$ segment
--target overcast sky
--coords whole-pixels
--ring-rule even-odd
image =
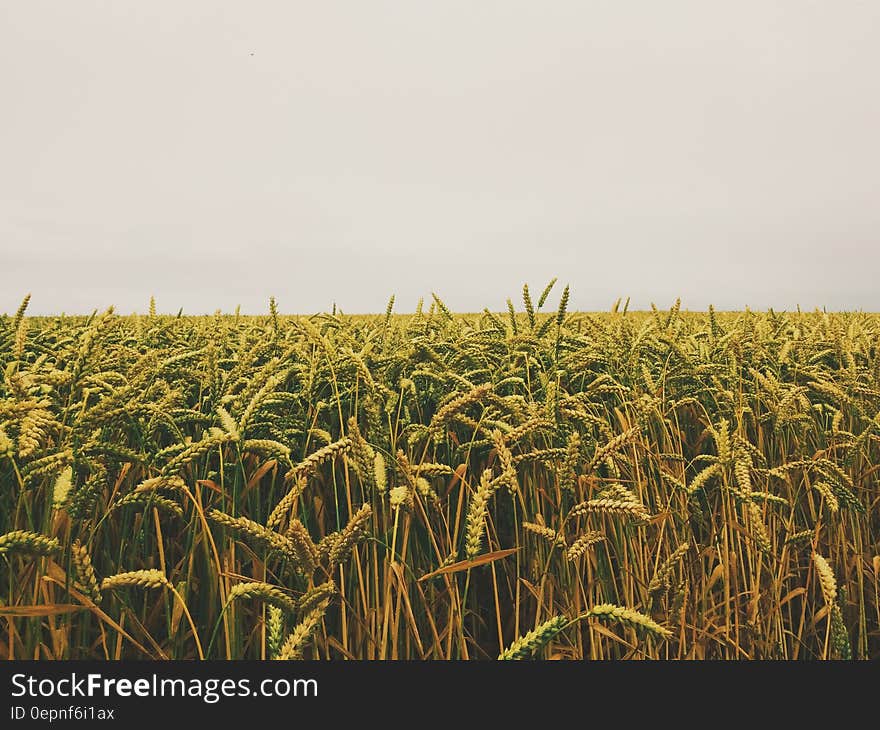
[[[151,293],[164,312],[265,311],[271,294],[284,312],[316,312],[338,304],[346,313],[381,311],[393,292],[401,312],[435,291],[455,310],[501,309],[526,281],[538,292],[553,275],[572,286],[572,308],[608,309],[617,297],[631,296],[633,308],[668,307],[681,295],[683,307],[880,309],[880,3],[831,0],[538,2],[451,0],[278,2],[1,0],[0,5],[0,312],[14,311],[25,292],[33,292],[30,313],[87,312],[113,304],[120,313],[146,310]]]

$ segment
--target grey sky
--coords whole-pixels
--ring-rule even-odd
[[[153,293],[160,310],[265,312],[271,294],[285,313],[327,310],[335,300],[346,312],[380,311],[395,292],[399,311],[412,311],[419,297],[436,291],[453,310],[501,309],[526,280],[537,291],[553,276],[572,284],[572,308],[607,309],[618,296],[632,296],[632,307],[669,306],[679,294],[685,306],[880,309],[880,2],[737,1],[484,2],[480,0],[309,2],[1,1],[0,13],[0,311],[14,311],[25,292],[34,292],[30,313],[84,312],[114,304],[119,312],[144,311]]]

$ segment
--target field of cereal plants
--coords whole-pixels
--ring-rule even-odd
[[[606,313],[567,312],[568,287],[559,295],[552,282],[535,299],[527,287],[505,313],[453,314],[437,296],[411,314],[357,315],[281,316],[273,298],[265,316],[221,315],[132,315],[27,317],[27,303],[0,322],[0,656],[11,659],[777,659],[880,659],[880,316],[865,313],[737,312],[629,311],[620,301]]]

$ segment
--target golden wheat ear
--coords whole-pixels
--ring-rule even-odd
[[[105,591],[125,587],[138,587],[152,589],[165,587],[170,585],[164,573],[158,570],[152,569],[141,570],[119,573],[105,578],[100,585],[100,590]]]
[[[326,598],[304,615],[301,621],[291,632],[280,648],[277,656],[278,660],[293,660],[302,658],[306,643],[322,621],[329,602]]]
[[[659,637],[667,638],[672,635],[670,631],[647,616],[633,609],[609,604],[602,604],[592,608],[584,615],[587,616],[616,621],[635,628],[644,630]]]
[[[71,556],[78,582],[86,594],[96,603],[100,603],[102,597],[97,579],[88,550],[81,544],[79,540],[74,540],[71,546]]]
[[[296,605],[293,599],[276,586],[263,582],[247,582],[234,585],[230,590],[227,597],[228,602],[240,599],[258,600],[289,614],[294,612]]]

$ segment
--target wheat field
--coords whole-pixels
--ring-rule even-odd
[[[149,314],[28,317],[27,302],[0,321],[0,654],[7,659],[814,659],[880,659],[880,316],[866,313],[742,312],[629,311],[621,302],[605,313],[568,312],[568,293],[550,283],[535,299],[526,287],[504,313],[453,314],[437,295],[410,314],[360,315],[282,316],[271,298],[266,316],[194,316]]]

